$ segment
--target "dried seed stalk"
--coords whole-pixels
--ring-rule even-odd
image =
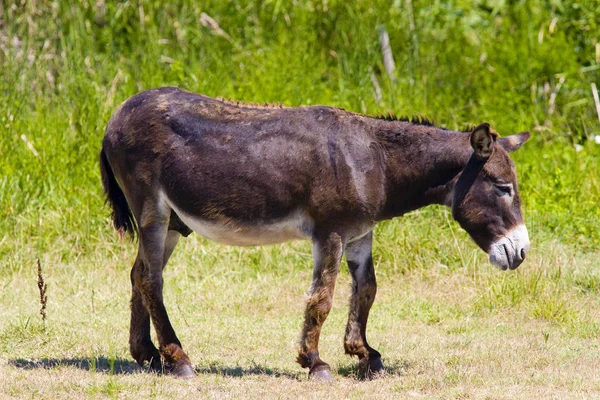
[[[42,273],[42,269],[40,260],[38,259],[37,261],[38,287],[40,295],[40,305],[41,303],[40,313],[45,328],[46,315],[47,295],[47,289],[47,285],[44,281]]]

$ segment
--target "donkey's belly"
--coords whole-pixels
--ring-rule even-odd
[[[292,240],[303,239],[310,239],[314,225],[311,219],[301,211],[296,211],[281,219],[274,221],[269,221],[268,223],[258,222],[251,224],[247,222],[241,222],[229,219],[221,223],[210,221],[185,213],[169,202],[169,205],[175,212],[184,224],[198,234],[211,240],[225,244],[241,246],[263,245],[280,243]]]

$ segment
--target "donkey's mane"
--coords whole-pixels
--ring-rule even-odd
[[[380,113],[375,115],[374,118],[379,119],[390,121],[398,121],[409,122],[417,125],[437,127],[433,120],[428,117],[421,114],[415,114],[412,116],[399,116],[390,111],[386,113]]]
[[[414,114],[411,116],[399,116],[390,111],[386,112],[375,115],[374,118],[382,120],[391,121],[398,121],[407,122],[416,125],[428,127],[433,127],[438,128],[444,130],[450,130],[449,128],[442,126],[436,125],[434,121],[430,118],[422,114]]]
[[[439,128],[443,130],[451,130],[444,126],[440,126],[436,125],[434,121],[430,118],[424,115],[420,114],[414,114],[411,116],[399,116],[390,111],[386,113],[375,114],[374,118],[389,121],[399,121],[408,122],[412,124],[417,125],[431,127],[435,127]],[[460,132],[472,132],[478,125],[474,123],[465,123],[459,131]]]

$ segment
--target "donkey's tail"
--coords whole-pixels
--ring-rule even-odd
[[[113,225],[120,237],[124,237],[127,232],[134,238],[137,231],[137,226],[125,196],[116,179],[107,158],[103,147],[100,154],[100,168],[104,192],[106,196],[106,203],[110,203],[112,210]]]

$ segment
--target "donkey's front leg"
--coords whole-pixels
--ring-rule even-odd
[[[337,233],[330,233],[314,238],[313,243],[313,252],[314,264],[313,279],[309,294],[305,315],[305,319],[300,342],[298,361],[302,366],[309,369],[309,378],[320,380],[329,381],[332,377],[329,365],[320,359],[318,349],[319,338],[322,325],[327,317],[332,305],[332,299],[341,258],[343,251],[343,240]]]
[[[194,376],[190,360],[183,350],[180,342],[175,333],[168,316],[163,300],[162,290],[163,286],[162,272],[167,252],[170,256],[172,249],[167,246],[167,221],[157,216],[151,216],[142,216],[142,221],[151,221],[140,227],[140,243],[139,256],[142,260],[144,267],[139,277],[135,275],[135,286],[141,295],[144,305],[148,311],[157,334],[159,345],[159,350],[166,363],[175,375],[182,378],[186,378]]]
[[[346,248],[346,258],[353,280],[349,316],[344,343],[346,354],[359,356],[359,373],[370,380],[384,370],[380,353],[369,346],[366,337],[366,327],[370,309],[374,301],[377,289],[372,257],[372,232],[357,241],[349,243]]]

